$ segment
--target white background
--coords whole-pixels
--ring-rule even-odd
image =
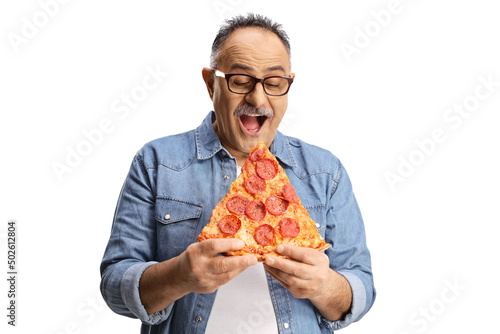
[[[499,291],[496,266],[498,262],[500,164],[499,160],[500,56],[498,6],[489,0],[459,1],[401,0],[395,12],[380,26],[374,15],[391,6],[389,0],[366,1],[251,1],[247,0],[195,1],[70,1],[52,8],[51,16],[44,14],[41,4],[52,1],[1,1],[0,10],[1,173],[0,204],[1,268],[6,276],[6,241],[7,221],[14,218],[18,223],[18,328],[7,327],[7,281],[0,280],[1,332],[15,333],[139,333],[140,322],[117,315],[101,305],[99,265],[108,238],[117,197],[135,152],[148,140],[196,128],[212,106],[201,77],[201,68],[208,65],[210,45],[223,19],[251,11],[267,15],[283,24],[292,42],[292,67],[297,76],[289,95],[289,109],[281,129],[286,133],[331,150],[347,167],[364,217],[378,296],[372,310],[359,322],[341,332],[345,334],[368,333],[408,334],[419,333],[489,333],[497,327]],[[127,116],[113,112],[113,103],[140,86],[148,68],[169,73]],[[53,163],[65,164],[69,150],[83,147],[84,131],[95,130],[104,119],[112,121],[112,128],[59,180],[53,168]],[[446,121],[447,109],[466,102],[472,110],[465,119]],[[416,141],[427,141],[438,128],[446,139],[420,154]],[[388,172],[398,175],[398,167],[404,176],[391,188],[386,178]],[[349,43],[358,52],[346,57],[340,47]],[[480,77],[497,83],[489,91],[481,85]],[[414,167],[401,167],[400,159],[412,159]],[[39,27],[30,31],[26,22],[36,23]],[[371,36],[363,38],[358,32],[367,29]],[[478,88],[483,100],[473,99]]]

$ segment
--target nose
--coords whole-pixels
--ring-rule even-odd
[[[253,90],[249,93],[245,95],[245,101],[249,104],[257,108],[267,106],[268,108],[268,97],[264,90],[263,85],[262,83],[256,83],[256,84]]]

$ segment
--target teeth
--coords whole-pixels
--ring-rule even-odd
[[[255,117],[262,116],[260,114],[247,114],[247,116]]]

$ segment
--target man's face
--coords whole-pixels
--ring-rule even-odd
[[[244,95],[235,94],[228,90],[226,79],[219,77],[211,77],[208,69],[204,68],[204,76],[206,84],[214,104],[214,109],[216,116],[214,128],[222,144],[235,156],[246,156],[256,143],[262,141],[268,146],[272,143],[278,127],[286,111],[288,101],[287,96],[269,96],[264,92],[262,84],[257,83],[252,92]],[[263,78],[275,75],[295,77],[290,71],[289,57],[284,45],[276,35],[266,30],[258,28],[242,28],[233,32],[224,44],[220,52],[218,70],[227,74],[233,73],[248,74],[257,78]],[[267,116],[259,116],[264,108],[268,109]]]

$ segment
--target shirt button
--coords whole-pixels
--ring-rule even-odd
[[[172,217],[168,214],[166,214],[164,218],[166,220],[170,219]]]
[[[229,175],[225,174],[227,175],[224,175],[224,179],[227,180],[230,178]]]
[[[202,317],[201,316],[197,316],[195,319],[196,322],[198,323],[202,321]]]
[[[314,225],[318,228],[321,226],[319,225],[321,224],[317,223]]]
[[[284,328],[287,329],[289,328],[289,324],[285,322],[283,325]]]

